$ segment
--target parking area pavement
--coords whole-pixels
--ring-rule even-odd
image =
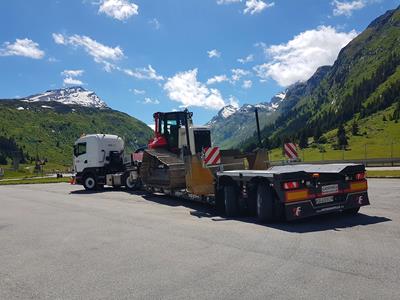
[[[64,184],[0,186],[0,299],[215,299],[400,299],[400,179],[369,179],[370,206],[362,208],[359,215],[354,217],[341,214],[326,215],[292,223],[285,222],[268,225],[256,224],[252,218],[228,219],[215,215],[213,209],[208,206],[166,197],[109,189],[96,193],[86,193],[81,187]]]

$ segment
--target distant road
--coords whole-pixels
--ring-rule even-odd
[[[314,218],[295,223],[282,223],[266,226],[257,224],[250,218],[231,220],[216,216],[210,207],[160,196],[131,194],[121,190],[108,189],[100,193],[86,193],[78,186],[63,184],[0,186],[0,299],[380,299],[400,299],[400,180],[369,180],[371,206],[362,208],[361,213],[355,217],[338,214]]]
[[[366,167],[366,170],[370,170],[373,171],[371,170],[382,171],[398,170],[400,170],[400,166],[395,166],[391,167]]]

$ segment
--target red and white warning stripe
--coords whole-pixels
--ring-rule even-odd
[[[143,159],[143,152],[139,152],[137,153],[132,153],[132,160],[135,161],[141,162]]]
[[[286,156],[290,159],[296,159],[298,158],[298,154],[296,148],[297,148],[295,144],[293,143],[285,143],[284,146],[284,151]]]
[[[221,164],[221,156],[219,147],[208,147],[203,149],[203,154],[204,152],[203,159],[204,164],[208,166],[213,165],[217,165]]]

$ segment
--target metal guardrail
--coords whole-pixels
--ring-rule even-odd
[[[368,159],[354,159],[338,160],[334,160],[312,161],[306,161],[288,162],[283,160],[275,161],[270,161],[269,163],[273,166],[285,165],[292,164],[324,164],[347,163],[352,163],[363,164],[366,166],[374,166],[378,167],[385,166],[400,166],[400,158],[372,158]]]

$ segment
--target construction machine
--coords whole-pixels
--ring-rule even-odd
[[[158,112],[154,114],[155,127],[154,136],[149,142],[148,147],[142,152],[131,155],[129,161],[124,163],[120,169],[111,173],[97,166],[98,174],[91,168],[90,173],[96,184],[113,185],[113,177],[117,178],[118,187],[124,185],[129,188],[142,188],[153,193],[161,193],[213,204],[221,212],[230,217],[246,214],[256,215],[259,221],[268,222],[284,218],[290,220],[331,212],[340,211],[357,214],[361,206],[369,205],[364,165],[354,164],[335,164],[317,165],[313,164],[276,166],[269,167],[267,151],[260,149],[252,153],[242,153],[237,150],[222,150],[212,145],[210,129],[205,126],[194,126],[192,120],[193,114],[187,110],[176,112]],[[84,183],[88,176],[85,168],[75,167],[78,172],[76,177],[78,183]],[[105,149],[91,147],[100,154]],[[75,166],[81,160],[78,155],[75,159]],[[82,140],[76,142],[78,148]]]

